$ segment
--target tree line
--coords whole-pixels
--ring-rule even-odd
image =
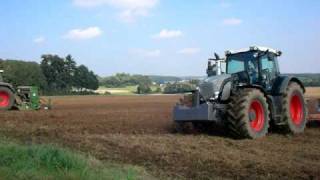
[[[4,60],[0,59],[0,69],[3,69],[4,71],[3,77],[5,82],[11,83],[15,87],[24,85],[27,86],[38,86],[44,94],[52,95],[55,94],[70,94],[77,93],[90,92],[87,90],[94,90],[98,89],[99,85],[98,77],[94,72],[89,70],[85,65],[78,65],[70,54],[67,57],[63,58],[56,55],[46,54],[48,55],[42,55],[40,64],[36,62],[29,62],[18,60]]]
[[[132,75],[124,73],[117,73],[115,75],[103,78],[100,79],[100,85],[109,88],[120,88],[128,86],[142,85],[146,85],[150,86],[152,83],[151,79],[147,76],[139,75]]]

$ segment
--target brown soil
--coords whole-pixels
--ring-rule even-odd
[[[163,179],[214,179],[218,178],[245,179],[320,179],[320,126],[316,125],[308,128],[304,134],[293,136],[273,133],[263,139],[255,140],[236,140],[220,135],[194,134],[181,135],[173,133],[172,118],[172,108],[180,96],[130,96],[118,97],[88,96],[86,97],[57,97],[53,98],[54,109],[50,111],[24,112],[15,111],[7,112],[1,112],[0,121],[0,133],[20,140],[27,143],[55,143],[88,153],[102,160],[132,164],[146,167],[154,176]]]

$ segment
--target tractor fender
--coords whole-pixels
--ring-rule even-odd
[[[279,76],[275,81],[273,85],[272,91],[272,95],[281,95],[285,93],[287,88],[290,83],[291,82],[295,82],[299,84],[303,90],[304,94],[306,92],[305,88],[303,84],[298,78],[291,76]]]
[[[9,88],[12,92],[13,93],[15,94],[15,91],[12,85],[8,83],[0,82],[0,87],[5,87]]]

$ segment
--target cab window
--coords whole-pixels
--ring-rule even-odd
[[[264,70],[269,70],[269,72],[273,72],[274,70],[274,65],[273,60],[268,58],[268,56],[263,56],[261,59],[261,69]]]
[[[242,60],[234,59],[230,59],[228,62],[228,66],[227,68],[228,72],[226,73],[231,74],[232,74],[240,72],[245,70],[245,68],[244,61]]]

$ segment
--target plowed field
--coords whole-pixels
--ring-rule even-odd
[[[26,143],[57,143],[92,155],[102,160],[136,165],[145,167],[155,177],[162,179],[214,179],[219,178],[232,179],[236,178],[243,179],[320,179],[320,126],[316,124],[308,127],[305,134],[294,136],[272,133],[263,139],[255,140],[235,140],[217,133],[213,135],[203,134],[189,134],[183,135],[173,133],[172,116],[172,108],[180,97],[176,96],[122,96],[116,97],[94,96],[84,97],[53,97],[53,107],[52,111],[24,112],[13,111],[7,112],[1,112],[0,121],[0,133],[12,138],[16,138]]]

